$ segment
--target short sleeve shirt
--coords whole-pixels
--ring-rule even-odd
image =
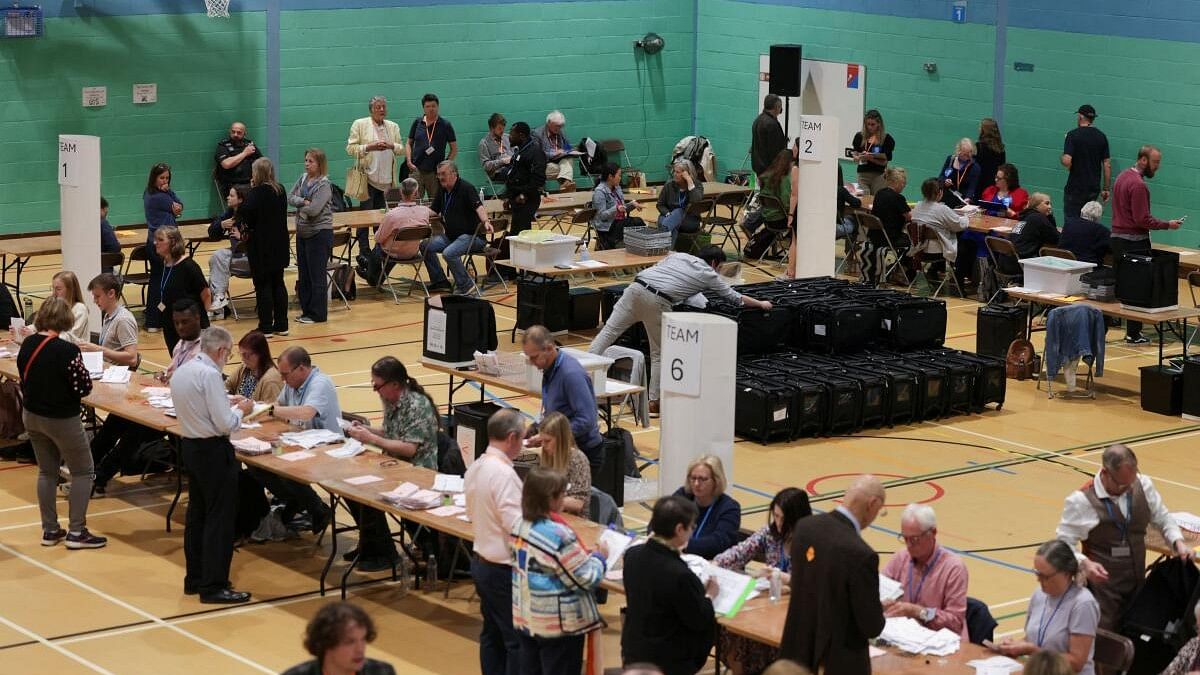
[[[882,144],[875,144],[871,146],[866,145],[861,131],[856,133],[853,139],[852,144],[855,149],[862,152],[879,153],[883,153],[888,161],[892,161],[895,147],[895,142],[893,138],[890,134],[885,134]],[[862,174],[877,174],[882,173],[885,167],[874,163],[865,162],[857,166],[857,173]]]
[[[318,413],[314,418],[299,423],[300,428],[309,429],[323,428],[341,434],[342,432],[339,422],[341,413],[335,386],[330,378],[322,373],[318,368],[313,367],[305,383],[298,389],[286,385],[282,390],[276,402],[280,406],[297,406],[304,405],[313,407]]]
[[[1075,128],[1066,134],[1063,153],[1072,156],[1071,166],[1066,186],[1067,191],[1091,192],[1100,190],[1102,161],[1110,158],[1109,144],[1106,136],[1102,131],[1091,126]]]
[[[172,311],[175,302],[181,299],[193,299],[203,307],[201,300],[201,294],[204,289],[208,288],[208,284],[199,265],[190,256],[169,267],[165,267],[161,279],[161,298],[168,314]],[[207,328],[209,324],[208,311],[201,311],[200,315],[202,328]]]
[[[124,305],[120,305],[113,313],[103,319],[100,334],[100,343],[103,348],[117,351],[138,343],[138,325],[134,316]]]
[[[433,212],[441,214],[446,235],[452,241],[463,234],[470,235],[475,234],[479,221],[477,210],[481,204],[477,188],[460,177],[453,188],[448,191],[443,188],[439,188],[437,195],[432,198],[430,206]]]
[[[446,148],[449,143],[456,142],[456,136],[450,121],[440,117],[431,125],[427,125],[423,116],[414,119],[408,135],[411,145],[412,155],[411,160],[420,170],[430,172],[435,171],[438,164],[446,159]]]
[[[1043,649],[1064,654],[1069,652],[1071,634],[1095,636],[1100,616],[1099,605],[1092,594],[1086,588],[1071,586],[1061,598],[1051,598],[1040,589],[1035,590],[1031,598],[1025,626],[1026,639]],[[1080,675],[1094,675],[1093,655],[1095,643],[1089,652],[1088,659]]]
[[[410,462],[415,465],[437,471],[437,425],[436,414],[428,397],[412,390],[408,390],[401,396],[396,405],[384,404],[383,432],[386,438],[414,444],[418,447]]]

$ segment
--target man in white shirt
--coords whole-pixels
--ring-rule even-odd
[[[1102,468],[1094,477],[1066,498],[1056,537],[1072,545],[1079,541],[1083,552],[1080,568],[1087,576],[1101,609],[1100,627],[1116,631],[1121,616],[1144,582],[1146,549],[1145,536],[1149,525],[1153,525],[1178,555],[1190,560],[1194,554],[1184,541],[1181,530],[1169,513],[1151,479],[1139,473],[1136,455],[1126,445],[1116,444],[1106,449],[1102,456]]]
[[[481,675],[518,675],[519,643],[512,622],[512,595],[509,534],[515,522],[521,518],[522,484],[511,462],[522,451],[526,423],[520,413],[512,408],[496,412],[489,420],[487,427],[489,442],[486,452],[472,463],[465,475],[466,510],[475,534],[471,571],[480,600],[480,610],[483,620],[480,638]]]
[[[233,347],[232,336],[224,328],[212,327],[203,331],[200,338],[200,353],[179,367],[171,377],[170,388],[181,430],[181,449],[189,480],[189,499],[184,535],[186,570],[184,584],[185,594],[198,593],[203,604],[234,604],[248,601],[251,594],[231,589],[228,576],[233,552],[239,463],[229,436],[240,427],[242,417],[251,410],[253,402],[241,397],[232,409],[226,392],[221,371]]]

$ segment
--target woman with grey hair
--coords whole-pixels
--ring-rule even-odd
[[[1102,264],[1105,257],[1109,252],[1111,232],[1100,221],[1103,211],[1103,205],[1097,201],[1089,201],[1081,209],[1080,216],[1067,216],[1060,238],[1059,246],[1072,252],[1081,261]]]
[[[1007,638],[995,646],[998,652],[1012,657],[1025,656],[1044,650],[1066,654],[1074,672],[1086,675],[1094,675],[1093,655],[1095,638],[1100,616],[1099,604],[1087,588],[1076,582],[1079,572],[1079,563],[1071,546],[1061,540],[1056,539],[1045,542],[1038,548],[1034,558],[1033,572],[1039,583],[1039,587],[1031,598],[1026,617],[1025,639]]]
[[[687,214],[688,206],[702,200],[704,196],[702,185],[698,179],[696,169],[690,160],[681,158],[675,161],[672,167],[672,180],[666,182],[660,191],[657,202],[658,218],[658,228],[672,232],[672,242],[678,232],[691,233],[698,231],[700,224],[699,217]]]

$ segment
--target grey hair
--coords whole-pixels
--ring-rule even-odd
[[[566,122],[565,117],[562,112],[558,110],[554,110],[547,115],[546,120],[546,124],[556,124],[565,125]]]
[[[1102,467],[1111,472],[1119,470],[1122,466],[1128,463],[1137,464],[1137,458],[1132,449],[1123,444],[1113,444],[1104,450],[1102,457]]]
[[[497,412],[490,417],[487,424],[487,431],[489,440],[505,441],[511,435],[515,433],[519,436],[523,436],[525,429],[525,420],[521,413],[514,409],[505,409]]]
[[[412,199],[417,193],[419,191],[420,185],[418,181],[411,177],[409,177],[404,179],[399,186],[402,198],[406,200]]]
[[[442,170],[440,169],[446,168],[450,169],[455,175],[459,175],[459,170],[455,162],[451,160],[443,160],[436,166],[437,170]]]
[[[532,344],[540,349],[544,349],[555,345],[554,338],[546,327],[539,325],[534,325],[525,330],[522,341],[522,345],[528,344]]]
[[[1036,555],[1042,556],[1056,571],[1068,573],[1073,578],[1079,571],[1079,563],[1071,546],[1061,539],[1053,539],[1044,543],[1037,548]]]
[[[209,355],[213,355],[222,349],[231,350],[233,343],[232,335],[224,327],[214,326],[203,330],[200,336],[200,347],[203,352]]]
[[[697,181],[698,179],[696,168],[694,164],[688,159],[684,158],[679,158],[673,164],[673,168],[681,168],[685,171],[692,177],[693,181]]]
[[[1103,206],[1100,202],[1094,201],[1088,201],[1081,209],[1081,216],[1086,219],[1093,221],[1099,221],[1103,212]]]
[[[910,520],[915,521],[924,530],[928,530],[936,526],[936,517],[934,509],[927,504],[913,503],[909,503],[902,512],[901,521]]]
[[[387,104],[387,98],[381,95],[376,95],[371,97],[369,101],[368,108],[372,108],[376,103],[381,103],[385,105]]]
[[[976,147],[973,141],[970,138],[964,137],[957,142],[955,149],[955,154],[965,146],[970,149],[970,155],[974,157],[977,153]]]

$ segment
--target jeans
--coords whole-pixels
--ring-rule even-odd
[[[288,299],[283,269],[260,271],[252,268],[252,277],[255,289],[256,308],[258,319],[258,330],[264,333],[283,332],[288,331],[288,319],[287,315]]]
[[[53,532],[59,530],[56,506],[56,489],[58,482],[60,465],[65,462],[71,475],[71,490],[69,498],[69,532],[80,532],[86,525],[86,513],[91,496],[94,474],[93,463],[88,443],[80,418],[76,416],[61,419],[46,417],[24,410],[23,419],[38,464],[37,495],[43,532]]]
[[[372,185],[368,184],[368,199],[360,203],[362,207],[371,209],[382,210],[387,208],[385,191],[376,188]],[[372,228],[361,227],[356,229],[356,236],[359,253],[364,253],[371,250],[371,234]]]
[[[662,313],[671,310],[671,303],[636,283],[630,283],[614,307],[612,313],[589,347],[589,353],[600,355],[610,346],[628,329],[639,321],[643,323],[649,340],[651,358],[649,400],[656,402],[659,398],[661,363],[661,335]]]
[[[580,673],[583,663],[583,655],[586,635],[566,635],[552,638],[528,635],[522,632],[517,632],[520,645],[520,672],[524,675],[554,675],[562,673]]]
[[[480,600],[480,610],[483,620],[480,638],[480,653],[481,675],[515,675],[524,674],[519,665],[520,643],[512,622],[512,571],[510,565],[493,563],[472,555],[470,568]]]
[[[333,234],[331,230],[321,230],[309,238],[297,237],[296,243],[297,249],[296,253],[298,270],[297,291],[302,316],[306,316],[317,322],[327,321],[328,309],[328,287],[326,267],[329,261],[332,247]]]
[[[185,518],[184,545],[186,571],[184,587],[197,589],[202,595],[220,592],[229,586],[229,571],[234,548],[235,526],[238,498],[238,474],[240,466],[228,437],[199,438],[181,438],[183,458],[188,472],[189,500]]]
[[[163,324],[162,313],[158,310],[158,305],[161,301],[161,288],[164,269],[164,261],[155,251],[153,241],[153,235],[150,235],[146,245],[147,255],[149,260],[150,274],[149,282],[146,289],[146,302],[144,310],[144,320],[146,328],[161,328]],[[170,323],[171,318],[168,314],[165,322]]]
[[[1110,241],[1114,272],[1119,268],[1123,254],[1127,252],[1133,253],[1150,251],[1152,247],[1151,239],[1131,240],[1111,236]],[[1135,337],[1141,335],[1143,326],[1141,322],[1126,320],[1126,336]]]
[[[1099,196],[1099,190],[1080,191],[1078,192],[1064,188],[1063,197],[1064,215],[1067,219],[1073,216],[1079,216],[1083,205],[1090,201],[1097,200]]]
[[[446,276],[437,259],[437,254],[441,253],[454,279],[456,292],[464,293],[469,292],[474,284],[467,271],[463,258],[467,254],[481,252],[486,244],[483,239],[467,234],[460,235],[451,242],[446,235],[440,234],[432,237],[424,247],[423,253],[428,277],[431,284],[438,284],[446,281]]]

